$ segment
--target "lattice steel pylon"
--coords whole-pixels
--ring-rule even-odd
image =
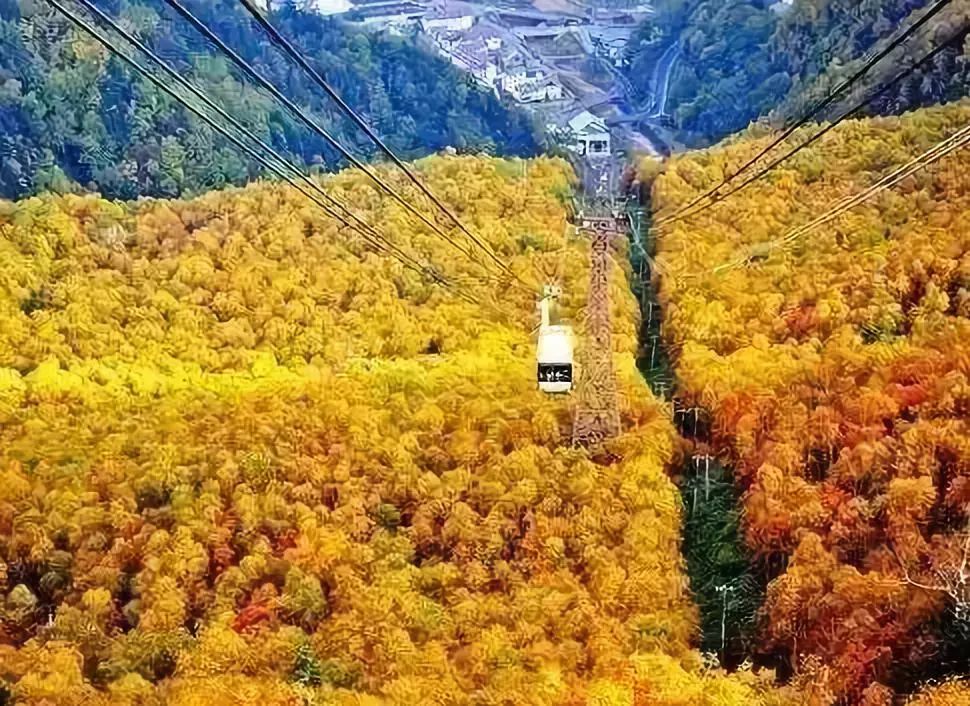
[[[621,231],[616,216],[580,216],[579,226],[591,236],[591,263],[587,310],[585,345],[583,350],[581,374],[577,386],[578,400],[574,412],[572,441],[574,446],[593,446],[620,435],[620,420],[613,364],[609,288],[609,248],[611,239]]]

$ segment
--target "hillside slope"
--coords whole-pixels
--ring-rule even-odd
[[[43,0],[0,0],[0,197],[12,198],[48,189],[67,190],[74,183],[112,197],[181,196],[245,182],[263,168],[67,22]],[[357,112],[361,112],[391,147],[408,157],[419,157],[451,145],[460,150],[485,150],[512,155],[533,155],[538,148],[529,117],[510,110],[445,61],[422,52],[406,40],[385,35],[369,34],[286,3],[271,19]],[[300,162],[333,171],[343,165],[342,159],[322,138],[308,131],[268,96],[241,79],[222,54],[160,0],[123,0],[100,6],[180,72],[198,84],[237,119],[275,147]],[[376,148],[299,69],[295,69],[251,23],[235,0],[189,1],[185,5],[272,82],[359,156],[374,156]],[[118,38],[117,46],[130,54],[130,48]]]
[[[676,42],[682,50],[671,80],[668,109],[684,142],[703,146],[742,129],[762,117],[778,125],[799,116],[860,69],[867,57],[882,49],[901,28],[911,26],[933,3],[923,0],[795,0],[786,11],[765,0],[665,0],[658,4],[658,13],[641,27],[636,41],[630,46],[634,61],[629,77],[643,91],[649,91],[650,66],[669,45]],[[966,25],[970,17],[970,1],[955,0],[931,19],[926,26],[867,75],[862,85],[873,87],[889,79],[947,39],[951,43],[929,65],[921,67],[873,103],[868,114],[891,114],[964,97],[970,90],[970,47]],[[834,115],[839,106],[835,104],[828,115]],[[853,104],[864,94],[856,93]]]
[[[880,176],[970,122],[970,102],[923,110],[899,117],[847,122],[766,178],[700,215],[669,226],[659,242],[665,327],[685,396],[710,411],[715,452],[733,465],[742,496],[746,539],[768,588],[759,648],[764,657],[785,661],[820,703],[885,698],[888,691],[910,692],[926,679],[968,673],[970,587],[961,573],[970,552],[970,357],[970,180],[959,153],[783,248],[758,247],[824,212],[830,204],[879,180]],[[658,213],[677,209],[759,151],[771,137],[736,141],[674,159],[652,188],[653,207]],[[747,264],[714,272],[746,253],[760,253]]]
[[[666,473],[679,452],[667,407],[652,398],[634,366],[636,309],[621,265],[613,267],[614,337],[625,434],[611,446],[613,460],[594,459],[569,445],[570,401],[536,391],[532,298],[478,286],[479,305],[457,299],[382,258],[339,246],[347,237],[279,185],[257,184],[185,201],[110,202],[91,197],[42,197],[5,205],[0,221],[0,254],[14,266],[0,272],[0,585],[0,686],[25,704],[550,704],[765,706],[783,703],[770,689],[771,674],[724,676],[703,666],[691,646],[697,629],[679,551],[680,501]],[[491,159],[433,158],[417,166],[517,271],[560,272],[566,314],[577,321],[586,292],[588,245],[570,235],[561,199],[572,179],[564,163],[545,159],[522,164]],[[381,222],[403,248],[427,254],[453,276],[466,268],[444,244],[413,227],[395,204],[377,199],[358,174],[344,173],[326,182]]]

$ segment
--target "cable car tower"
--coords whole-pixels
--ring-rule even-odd
[[[619,435],[621,429],[613,364],[609,289],[609,249],[611,240],[623,232],[623,214],[615,205],[611,180],[603,169],[616,169],[613,164],[598,164],[599,170],[587,163],[586,168],[591,172],[584,181],[589,185],[591,176],[595,177],[595,198],[585,198],[578,209],[577,222],[579,229],[591,238],[590,281],[588,294],[585,343],[582,360],[582,371],[578,383],[578,401],[574,413],[572,442],[574,446],[593,446]]]

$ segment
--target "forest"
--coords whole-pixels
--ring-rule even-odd
[[[825,94],[930,7],[932,0],[660,0],[633,42],[631,78],[646,94],[654,60],[678,43],[669,107],[683,141],[708,148],[637,160],[622,179],[631,228],[606,246],[607,276],[594,266],[581,185],[609,183],[547,154],[533,122],[402,37],[359,31],[286,2],[272,10],[272,21],[415,170],[413,179],[384,160],[304,74],[292,68],[231,0],[184,0],[203,21],[374,169],[370,179],[256,90],[161,0],[105,0],[102,7],[305,173],[308,183],[360,219],[350,226],[262,169],[38,0],[0,0],[0,706],[970,706],[970,173],[959,151],[812,230],[799,227],[970,124],[970,0],[953,0],[895,56],[866,76],[867,88],[945,41],[935,60],[742,190],[672,219],[772,144],[778,128]],[[538,293],[547,282],[562,286],[557,311],[574,330],[576,381],[594,381],[596,293],[607,295],[621,432],[599,444],[574,444],[574,416],[589,400],[537,390]],[[799,142],[822,126],[808,123],[790,137]]]
[[[870,55],[883,48],[894,34],[913,23],[933,4],[927,0],[794,0],[789,7],[766,0],[659,0],[656,15],[642,25],[628,50],[631,56],[630,80],[643,93],[651,92],[652,65],[666,48],[676,42],[682,51],[672,74],[668,110],[681,139],[690,146],[708,145],[763,118],[773,125],[787,124],[823,98],[843,80],[855,73]],[[882,63],[864,82],[870,92],[856,92],[852,102],[872,93],[871,88],[891,78],[939,44],[948,46],[930,62],[920,67],[866,109],[870,115],[896,114],[910,109],[956,100],[970,93],[970,2],[953,0],[902,47],[895,61]],[[840,101],[831,106],[832,114],[839,109]]]
[[[96,191],[110,198],[132,199],[140,196],[177,197],[245,182],[262,174],[262,166],[244,155],[172,99],[80,33],[43,0],[0,0],[0,197],[12,199],[44,191]],[[350,106],[361,112],[391,147],[406,157],[419,157],[450,146],[460,151],[526,156],[536,154],[540,141],[528,115],[505,107],[447,62],[421,51],[404,38],[362,32],[286,3],[271,17],[280,30],[298,45]],[[168,62],[223,104],[237,119],[286,156],[314,170],[332,171],[344,166],[341,158],[319,135],[307,135],[282,107],[238,75],[218,51],[160,0],[114,0],[101,6]],[[229,0],[186,0],[186,6],[273,83],[286,87],[287,95],[358,154],[373,157],[375,149],[305,75],[281,58],[236,2]]]
[[[774,685],[771,670],[723,673],[693,648],[698,624],[680,553],[681,505],[669,472],[682,452],[666,405],[652,396],[635,367],[637,307],[629,288],[625,245],[612,252],[613,339],[624,432],[601,457],[569,446],[570,405],[535,389],[534,298],[481,279],[478,264],[461,258],[353,171],[323,182],[388,227],[398,245],[444,266],[451,278],[476,284],[471,302],[364,248],[283,185],[263,181],[186,200],[109,201],[92,195],[45,195],[2,205],[0,255],[12,265],[0,271],[0,631],[0,691],[16,704],[547,704],[773,706],[798,703]],[[512,161],[458,156],[424,159],[413,166],[523,276],[534,269],[564,283],[563,315],[578,325],[588,288],[588,247],[566,222],[573,171],[561,160]],[[417,195],[387,169],[388,177],[412,199]]]
[[[825,211],[830,204],[875,182],[887,171],[956,131],[970,120],[970,100],[923,110],[901,116],[847,121],[749,188],[694,216],[657,229],[657,267],[665,330],[684,400],[710,429],[708,454],[729,471],[740,496],[742,533],[756,575],[766,591],[749,657],[795,679],[807,704],[892,704],[928,683],[942,684],[914,703],[967,704],[970,687],[953,679],[970,673],[970,485],[970,357],[970,179],[959,152],[800,238],[784,238],[790,229]],[[759,152],[772,136],[748,137],[673,158],[659,177],[655,162],[643,163],[654,214],[663,217],[708,189]]]

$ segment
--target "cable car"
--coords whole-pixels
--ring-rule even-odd
[[[541,391],[552,394],[569,392],[572,388],[573,368],[573,333],[571,327],[558,323],[550,324],[550,305],[560,296],[561,291],[558,287],[546,286],[543,297],[540,302],[541,320],[538,337],[537,354],[537,370],[538,386]]]

